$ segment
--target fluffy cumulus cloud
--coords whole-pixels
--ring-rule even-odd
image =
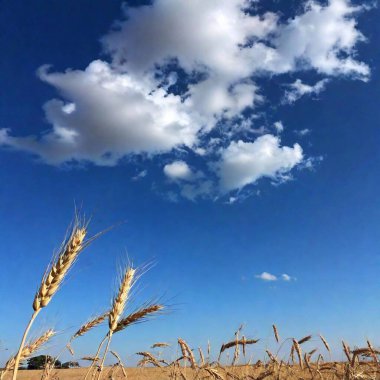
[[[236,142],[232,142],[222,153],[221,160],[218,165],[221,189],[226,192],[236,189],[240,189],[248,184],[256,182],[259,178],[268,177],[280,180],[289,173],[291,169],[302,161],[303,157],[303,152],[300,145],[295,143],[293,147],[281,147],[279,137],[267,134],[259,137],[253,142],[245,142],[240,140]]]
[[[0,130],[0,145],[31,153],[46,163],[56,165],[73,162],[86,162],[104,166],[118,165],[121,159],[142,153],[147,159],[161,154],[172,155],[171,163],[162,166],[164,176],[171,178],[183,196],[193,199],[202,196],[216,196],[241,189],[263,177],[279,180],[289,179],[291,170],[304,160],[304,152],[296,140],[287,146],[282,146],[279,135],[285,130],[281,122],[273,123],[277,136],[270,134],[258,119],[270,102],[264,85],[259,85],[261,78],[280,77],[286,103],[293,103],[302,96],[320,93],[334,76],[368,80],[370,73],[368,66],[358,58],[355,49],[358,43],[365,40],[356,23],[356,16],[364,7],[352,5],[349,0],[332,0],[328,2],[306,1],[302,10],[285,21],[275,12],[258,12],[256,6],[265,1],[233,0],[156,0],[150,5],[124,9],[125,17],[114,25],[111,31],[101,39],[107,59],[92,61],[85,70],[68,69],[64,72],[55,72],[44,66],[39,71],[40,79],[57,90],[58,97],[45,102],[44,109],[50,128],[35,136],[19,136],[15,130]],[[297,79],[292,85],[286,75],[313,72],[321,77],[319,82],[309,85]],[[202,171],[182,158],[185,151],[189,158],[195,156],[203,160]],[[289,126],[302,131],[308,126]]]
[[[192,171],[187,164],[183,161],[175,161],[171,163],[164,166],[164,172],[167,177],[173,180],[191,180],[194,176],[193,172]]]

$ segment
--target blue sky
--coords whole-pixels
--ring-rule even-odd
[[[271,324],[276,322],[283,337],[322,332],[336,348],[343,337],[352,345],[361,345],[367,337],[378,343],[380,305],[377,301],[380,288],[377,278],[380,263],[378,233],[380,210],[379,149],[379,32],[378,11],[372,3],[335,0],[305,4],[290,1],[195,1],[185,7],[185,1],[159,0],[144,8],[142,3],[114,1],[12,1],[0,2],[0,46],[3,53],[0,63],[0,212],[2,255],[0,339],[2,346],[14,351],[30,313],[34,292],[54,249],[58,246],[73,215],[74,203],[93,216],[90,228],[93,234],[122,220],[126,222],[97,240],[82,256],[63,287],[37,321],[33,334],[51,326],[61,331],[49,348],[58,351],[77,326],[110,305],[117,265],[128,255],[137,266],[153,261],[157,264],[144,276],[134,298],[135,305],[160,295],[172,306],[173,312],[146,324],[133,327],[115,339],[114,348],[133,364],[133,353],[147,348],[156,341],[174,341],[180,336],[193,346],[222,343],[244,322],[247,336],[263,338],[259,349],[271,344]],[[91,354],[104,331],[98,330],[77,341],[74,348],[79,356]],[[0,351],[1,362],[10,352]]]

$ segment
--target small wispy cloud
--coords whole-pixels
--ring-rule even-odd
[[[303,136],[305,136],[311,133],[311,130],[307,128],[299,130],[295,130],[294,132],[295,134],[302,137]]]
[[[271,282],[272,281],[279,281],[279,280],[288,282],[297,280],[296,279],[296,278],[285,273],[284,273],[279,276],[278,276],[265,271],[260,274],[255,275],[255,278],[265,281]]]
[[[309,85],[304,83],[298,78],[293,84],[288,85],[289,89],[285,92],[283,101],[286,103],[292,104],[300,98],[305,95],[317,95],[324,90],[325,90],[326,86],[329,80],[326,78],[319,81],[313,85]]]
[[[266,272],[262,272],[261,274],[255,276],[255,277],[264,281],[278,281],[277,276],[274,275],[270,273]]]
[[[281,275],[281,279],[284,281],[295,281],[296,279],[296,278],[284,273],[284,274]]]
[[[143,170],[141,171],[134,176],[132,178],[133,181],[137,181],[147,176],[147,170]]]

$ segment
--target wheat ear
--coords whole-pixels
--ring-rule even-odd
[[[55,333],[52,329],[48,329],[45,333],[35,340],[28,344],[23,347],[20,357],[20,362],[23,361],[29,357],[35,352],[41,348],[49,339],[55,335]],[[0,376],[1,380],[7,371],[8,372],[12,370],[14,370],[16,363],[16,356],[15,356],[10,359],[7,362],[4,369]]]
[[[117,329],[118,323],[123,312],[129,295],[130,290],[132,286],[136,270],[130,267],[128,267],[125,272],[120,284],[120,286],[117,294],[113,301],[112,307],[109,313],[108,319],[109,325],[108,339],[104,353],[101,362],[98,376],[98,380],[101,378],[103,368],[105,359],[112,339],[112,336],[116,329]]]
[[[114,333],[124,330],[127,327],[133,324],[138,323],[143,321],[149,316],[162,310],[164,307],[163,305],[155,304],[156,305],[151,305],[144,308],[141,308],[135,312],[120,320],[119,321],[114,331]],[[157,345],[154,347],[158,347]]]
[[[108,316],[109,314],[109,312],[107,312],[103,314],[97,317],[96,317],[82,325],[72,337],[70,340],[70,342],[76,338],[81,336],[88,332],[88,331],[102,323]]]
[[[275,338],[277,342],[278,343],[279,343],[279,339],[280,341],[278,330],[275,324],[272,325],[272,326]]]
[[[52,298],[59,288],[66,275],[76,260],[79,254],[85,246],[84,241],[87,231],[86,226],[80,225],[78,219],[77,219],[74,224],[72,231],[69,237],[63,245],[55,261],[48,269],[43,277],[40,287],[35,296],[33,303],[33,314],[24,332],[18,352],[15,358],[15,364],[13,376],[13,380],[16,380],[21,354],[29,331],[35,319],[42,308],[48,305]]]

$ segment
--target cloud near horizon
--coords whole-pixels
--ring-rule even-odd
[[[281,182],[291,178],[291,170],[305,161],[306,155],[300,144],[282,145],[280,135],[285,130],[280,120],[274,124],[276,135],[259,125],[256,120],[268,104],[265,86],[260,86],[258,79],[277,77],[283,80],[285,74],[296,75],[307,72],[315,72],[321,78],[317,83],[309,84],[299,79],[292,83],[282,83],[287,89],[283,95],[287,102],[292,104],[302,96],[321,93],[333,76],[368,81],[370,73],[369,66],[357,59],[355,49],[357,44],[365,39],[357,27],[355,17],[365,6],[353,6],[349,0],[332,0],[323,5],[316,1],[306,1],[301,12],[284,21],[274,12],[255,13],[255,1],[241,0],[155,0],[151,6],[124,7],[124,19],[116,23],[110,32],[102,38],[103,50],[108,56],[108,60],[94,60],[83,70],[68,69],[64,72],[55,72],[43,65],[38,72],[39,78],[57,90],[59,98],[48,100],[43,106],[50,128],[38,135],[18,136],[16,130],[0,129],[0,145],[31,153],[47,164],[54,165],[76,162],[90,163],[101,166],[116,166],[122,158],[143,154],[148,159],[165,154],[172,156],[171,162],[162,162],[162,175],[174,181],[180,194],[185,198],[216,197],[239,191],[265,177]],[[203,160],[202,170],[190,163],[192,155]],[[307,126],[294,126],[303,130]],[[183,151],[187,152],[187,157],[183,159]]]
[[[254,276],[257,278],[257,279],[269,282],[277,281],[281,280],[287,282],[294,281],[297,279],[296,278],[284,273],[279,276],[278,276],[265,271],[260,274]]]

